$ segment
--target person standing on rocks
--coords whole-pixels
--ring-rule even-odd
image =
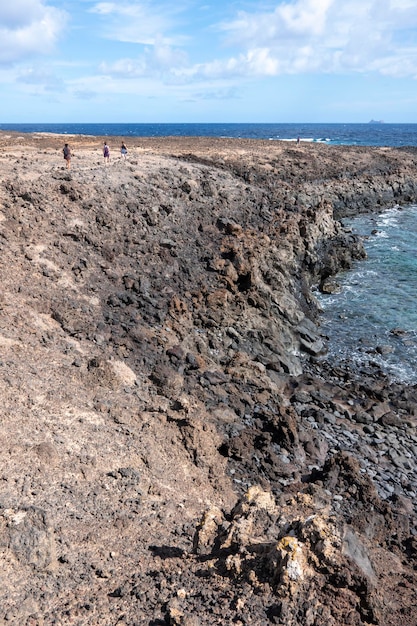
[[[127,152],[127,148],[124,142],[122,142],[121,147],[121,155],[123,160],[126,160],[126,156],[128,151]]]
[[[69,169],[70,169],[71,163],[71,150],[68,144],[69,143],[65,143],[63,150],[63,152],[64,158],[66,162],[66,168]]]
[[[104,141],[103,153],[105,164],[108,164],[110,159],[110,151],[106,141],[105,143]]]

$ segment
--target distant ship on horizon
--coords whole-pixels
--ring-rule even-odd
[[[367,123],[372,124],[384,124],[384,121],[382,120],[376,120],[372,119]]]

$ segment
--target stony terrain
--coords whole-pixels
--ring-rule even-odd
[[[342,216],[417,201],[417,150],[323,146],[221,139],[147,138],[130,140],[126,162],[119,155],[120,138],[110,138],[111,163],[103,163],[101,138],[0,134],[0,237],[1,261],[0,328],[0,625],[159,626],[265,625],[306,626],[416,626],[417,584],[417,388],[390,383],[376,367],[334,368],[326,362],[314,289],[331,289],[333,275],[364,255],[362,244],[337,221]],[[64,139],[74,152],[70,171],[61,156]]]

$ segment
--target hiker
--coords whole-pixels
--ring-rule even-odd
[[[126,146],[124,142],[122,142],[121,147],[121,155],[124,160],[126,159],[126,156],[128,151]]]
[[[110,151],[108,146],[106,142],[104,142],[103,153],[105,163],[109,163],[110,155]]]
[[[69,146],[68,143],[65,143],[63,150],[64,160],[65,158],[66,164],[66,168],[69,169],[70,169],[71,161],[71,151]]]

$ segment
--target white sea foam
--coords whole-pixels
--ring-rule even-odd
[[[270,141],[277,140],[284,142],[293,143],[303,142],[306,143],[321,143],[326,144],[331,142],[332,140],[329,138],[301,137],[303,136],[297,137],[293,137],[287,138],[276,136],[278,137],[270,137],[269,139]]]
[[[377,225],[390,226],[395,226],[401,218],[401,211],[396,206],[381,215],[377,221]]]

